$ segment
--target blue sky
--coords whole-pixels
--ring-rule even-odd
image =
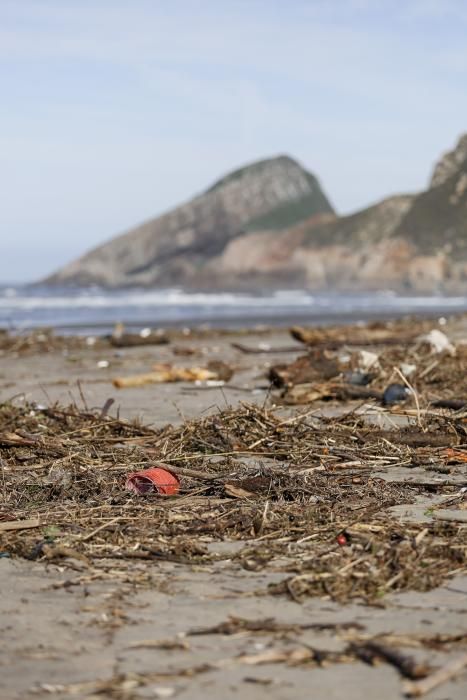
[[[261,0],[0,0],[0,280],[28,280],[37,278],[110,237],[191,197],[230,169],[255,159],[286,152],[295,157],[318,176],[337,210],[344,214],[396,192],[420,190],[426,185],[434,160],[467,129],[467,1],[457,0]]]

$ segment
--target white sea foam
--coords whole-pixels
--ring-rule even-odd
[[[392,294],[345,295],[327,294],[312,295],[306,291],[282,290],[266,295],[253,295],[238,293],[191,293],[176,289],[151,291],[108,292],[84,290],[80,293],[51,293],[43,294],[35,291],[29,292],[8,288],[0,292],[0,309],[22,310],[51,309],[105,308],[187,306],[212,307],[310,307],[357,308],[430,308],[442,307],[449,308],[463,307],[467,305],[467,297],[419,296],[396,296]]]
[[[378,313],[443,312],[467,309],[467,297],[420,296],[412,297],[395,295],[392,291],[364,294],[352,294],[312,293],[298,290],[282,290],[268,294],[258,295],[242,293],[190,293],[180,289],[107,291],[97,288],[78,290],[37,289],[11,286],[0,288],[0,324],[20,328],[44,325],[67,327],[89,324],[95,327],[106,326],[117,320],[136,324],[144,321],[146,325],[170,323],[191,323],[208,322],[213,318],[219,323],[253,319],[274,322],[275,316],[279,319],[298,317],[309,319],[318,318],[322,320],[351,315],[354,319],[360,312],[364,318],[370,316],[378,317]]]
[[[55,296],[47,295],[19,293],[15,296],[0,296],[0,309],[8,308],[26,310],[64,308],[91,308],[136,307],[195,306],[224,307],[229,306],[235,307],[300,306],[309,306],[314,304],[314,297],[300,292],[284,295],[258,296],[242,294],[224,293],[187,293],[180,290],[163,290],[155,292],[101,293],[92,295],[88,293]]]

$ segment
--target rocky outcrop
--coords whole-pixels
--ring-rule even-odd
[[[314,176],[289,157],[282,156],[272,159],[258,162],[230,174],[213,185],[208,191],[185,204],[122,235],[99,247],[61,269],[46,280],[47,284],[70,284],[83,285],[94,283],[109,287],[144,285],[149,286],[182,285],[199,278],[200,272],[207,262],[221,255],[230,241],[248,232],[269,227],[279,231],[309,217],[333,214],[333,209]]]
[[[412,293],[464,292],[467,281],[467,133],[459,141],[455,149],[443,156],[436,166],[428,189],[420,194],[395,196],[348,216],[336,216],[317,179],[293,160],[285,156],[259,162],[236,171],[218,181],[206,192],[174,210],[104,244],[56,273],[46,281],[57,284],[82,284],[97,283],[109,287],[142,285],[162,287],[175,285],[193,289],[237,289],[300,288],[351,291],[390,289]]]
[[[445,153],[435,165],[430,183],[430,188],[437,187],[443,184],[459,170],[465,160],[467,160],[467,134],[463,134],[459,139],[456,147],[452,150]]]

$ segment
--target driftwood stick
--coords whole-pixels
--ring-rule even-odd
[[[432,402],[432,406],[440,408],[445,408],[455,410],[459,410],[467,406],[467,400],[463,399],[443,399]]]
[[[299,345],[293,346],[271,347],[265,348],[248,346],[242,343],[232,342],[230,346],[246,354],[267,354],[282,353],[303,352],[303,347]]]
[[[414,658],[383,644],[376,641],[370,641],[356,648],[356,654],[366,661],[370,661],[376,657],[383,659],[388,663],[397,668],[402,675],[410,679],[417,679],[424,678],[428,675],[430,670],[428,666],[422,663],[417,662]]]
[[[143,346],[154,345],[164,345],[170,342],[168,337],[162,334],[152,333],[146,336],[138,334],[124,334],[120,336],[111,336],[109,339],[111,345],[118,348],[127,347]]]
[[[343,345],[352,346],[372,346],[408,344],[414,341],[418,337],[414,334],[404,335],[392,335],[384,331],[376,332],[368,331],[364,334],[357,334],[343,331],[341,334],[323,331],[319,329],[305,328],[296,326],[289,329],[290,333],[294,339],[308,346],[318,348],[327,348],[338,347]]]
[[[451,446],[457,442],[457,436],[452,434],[441,434],[418,431],[415,430],[411,431],[384,430],[378,431],[373,431],[366,433],[360,432],[357,437],[364,442],[369,441],[373,442],[377,439],[383,439],[395,444],[400,444],[415,447],[424,447],[426,446],[437,447]]]
[[[421,697],[440,685],[450,680],[463,671],[467,665],[467,653],[452,660],[427,677],[421,680],[412,682],[406,682],[403,687],[405,695],[412,697]]]
[[[0,522],[0,532],[4,531],[17,530],[27,529],[39,527],[41,523],[40,519],[36,518],[31,519],[11,521],[6,521]]]

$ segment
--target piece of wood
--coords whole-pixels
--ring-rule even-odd
[[[307,328],[295,326],[288,330],[294,339],[304,344],[309,346],[325,348],[338,347],[343,345],[360,347],[371,346],[408,344],[414,341],[418,337],[414,334],[406,335],[395,335],[393,331],[389,331],[385,329],[366,329],[356,332],[355,328],[341,329],[333,329]]]
[[[154,345],[162,345],[167,344],[170,342],[167,336],[160,334],[150,333],[152,334],[146,336],[138,334],[126,334],[111,336],[109,339],[112,346],[121,348],[124,347],[130,347]]]
[[[255,494],[233,484],[225,483],[224,488],[225,494],[234,498],[243,499],[247,499],[254,498]]]
[[[154,365],[154,371],[140,374],[123,377],[117,377],[112,380],[113,384],[116,388],[126,388],[143,386],[149,384],[167,383],[183,381],[188,382],[213,380],[218,378],[217,373],[208,369],[196,367],[192,368],[179,368],[163,365]]]
[[[37,439],[28,439],[16,433],[12,432],[5,432],[0,434],[0,445],[7,446],[7,447],[14,446],[37,446]]]
[[[421,680],[412,682],[408,682],[404,684],[403,689],[406,696],[413,697],[421,697],[440,685],[450,680],[461,673],[467,666],[467,653],[452,660],[427,677]]]
[[[84,542],[88,541],[98,533],[103,530],[112,525],[120,521],[121,519],[119,516],[105,522],[88,534],[81,537],[80,538],[81,541]]]
[[[418,662],[411,656],[405,654],[375,640],[369,641],[360,646],[355,647],[356,654],[365,660],[371,662],[373,658],[381,658],[399,670],[402,675],[413,680],[427,677],[430,670],[426,664]]]
[[[432,406],[440,408],[445,408],[455,410],[459,410],[467,406],[467,400],[461,399],[441,399],[431,403]]]
[[[245,345],[241,343],[236,342],[232,342],[230,346],[246,354],[265,354],[284,353],[303,352],[303,347],[298,345],[294,346],[272,347],[264,348],[266,347],[253,347]]]
[[[12,521],[8,521],[0,522],[0,532],[5,531],[28,529],[39,527],[42,524],[38,518],[33,518],[31,519],[20,520]]]

